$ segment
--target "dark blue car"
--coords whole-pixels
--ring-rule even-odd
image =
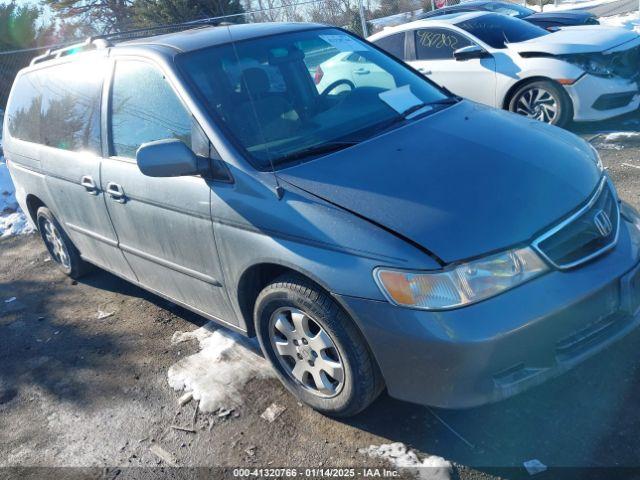
[[[507,15],[522,19],[548,30],[565,26],[592,25],[599,24],[599,22],[594,14],[586,11],[576,10],[544,13],[544,12],[537,13],[533,10],[517,4],[508,2],[490,1],[479,0],[475,1],[466,2],[455,5],[449,6],[421,14],[417,19],[422,19],[459,12],[488,11]]]

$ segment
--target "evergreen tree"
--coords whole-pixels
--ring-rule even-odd
[[[134,5],[133,9],[135,21],[139,26],[151,26],[184,22],[207,18],[241,14],[244,10],[239,0],[138,0]],[[240,15],[223,20],[228,22],[239,23],[244,23],[244,16]]]

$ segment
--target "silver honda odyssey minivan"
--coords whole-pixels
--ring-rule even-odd
[[[348,416],[364,410],[385,388],[392,397],[438,407],[463,408],[503,399],[568,369],[636,328],[640,318],[640,219],[634,209],[620,202],[595,150],[576,136],[554,127],[455,97],[374,46],[342,30],[315,24],[255,24],[232,26],[196,26],[181,32],[117,42],[103,38],[38,57],[17,76],[8,104],[4,126],[4,147],[19,203],[35,223],[53,259],[70,277],[79,278],[93,264],[234,330],[258,338],[263,352],[286,387],[308,405],[329,415]]]

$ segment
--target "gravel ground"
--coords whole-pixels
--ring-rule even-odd
[[[386,461],[369,458],[357,450],[374,445],[403,442],[421,455],[439,455],[454,463],[452,478],[528,478],[521,462],[535,458],[553,467],[638,466],[640,415],[637,406],[640,384],[637,352],[640,336],[637,332],[569,373],[517,397],[491,406],[462,411],[430,409],[393,400],[384,394],[369,410],[346,422],[326,418],[297,403],[275,379],[251,380],[243,390],[244,404],[228,417],[200,413],[193,423],[194,403],[178,406],[179,394],[167,384],[167,370],[179,360],[197,351],[196,341],[171,346],[173,332],[195,330],[204,320],[100,270],[76,283],[65,277],[47,259],[46,252],[35,235],[0,240],[0,466],[97,467],[102,478],[194,475],[194,471],[129,469],[123,467],[166,467],[170,464],[189,467],[336,467],[351,466],[384,467]],[[640,131],[640,116],[636,115],[606,123],[571,127],[598,148],[622,198],[640,208],[640,158],[640,135],[607,140],[606,132]],[[287,408],[272,424],[259,416],[273,402]],[[0,478],[31,475],[38,479],[49,475],[37,470],[20,471],[0,469]],[[95,470],[57,470],[56,475],[84,478],[97,475]],[[159,446],[171,455],[168,462],[152,452]],[[173,429],[171,424],[191,428],[195,424],[195,433]],[[98,320],[98,310],[115,314]],[[552,471],[535,478],[559,478]]]

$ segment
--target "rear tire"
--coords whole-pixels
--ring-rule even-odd
[[[264,355],[271,363],[284,386],[302,401],[314,409],[324,414],[339,417],[349,417],[361,412],[373,402],[384,388],[379,370],[361,334],[351,319],[331,297],[313,283],[296,274],[285,274],[264,288],[257,298],[254,313],[257,335]]]
[[[548,80],[538,80],[526,83],[518,88],[511,96],[508,107],[509,111],[534,119],[538,120],[561,127],[565,126],[573,117],[573,110],[570,98],[560,85],[555,82]]]
[[[82,259],[80,254],[49,209],[45,207],[40,207],[37,212],[37,222],[38,230],[46,247],[52,259],[65,274],[74,279],[80,278],[94,268]]]

